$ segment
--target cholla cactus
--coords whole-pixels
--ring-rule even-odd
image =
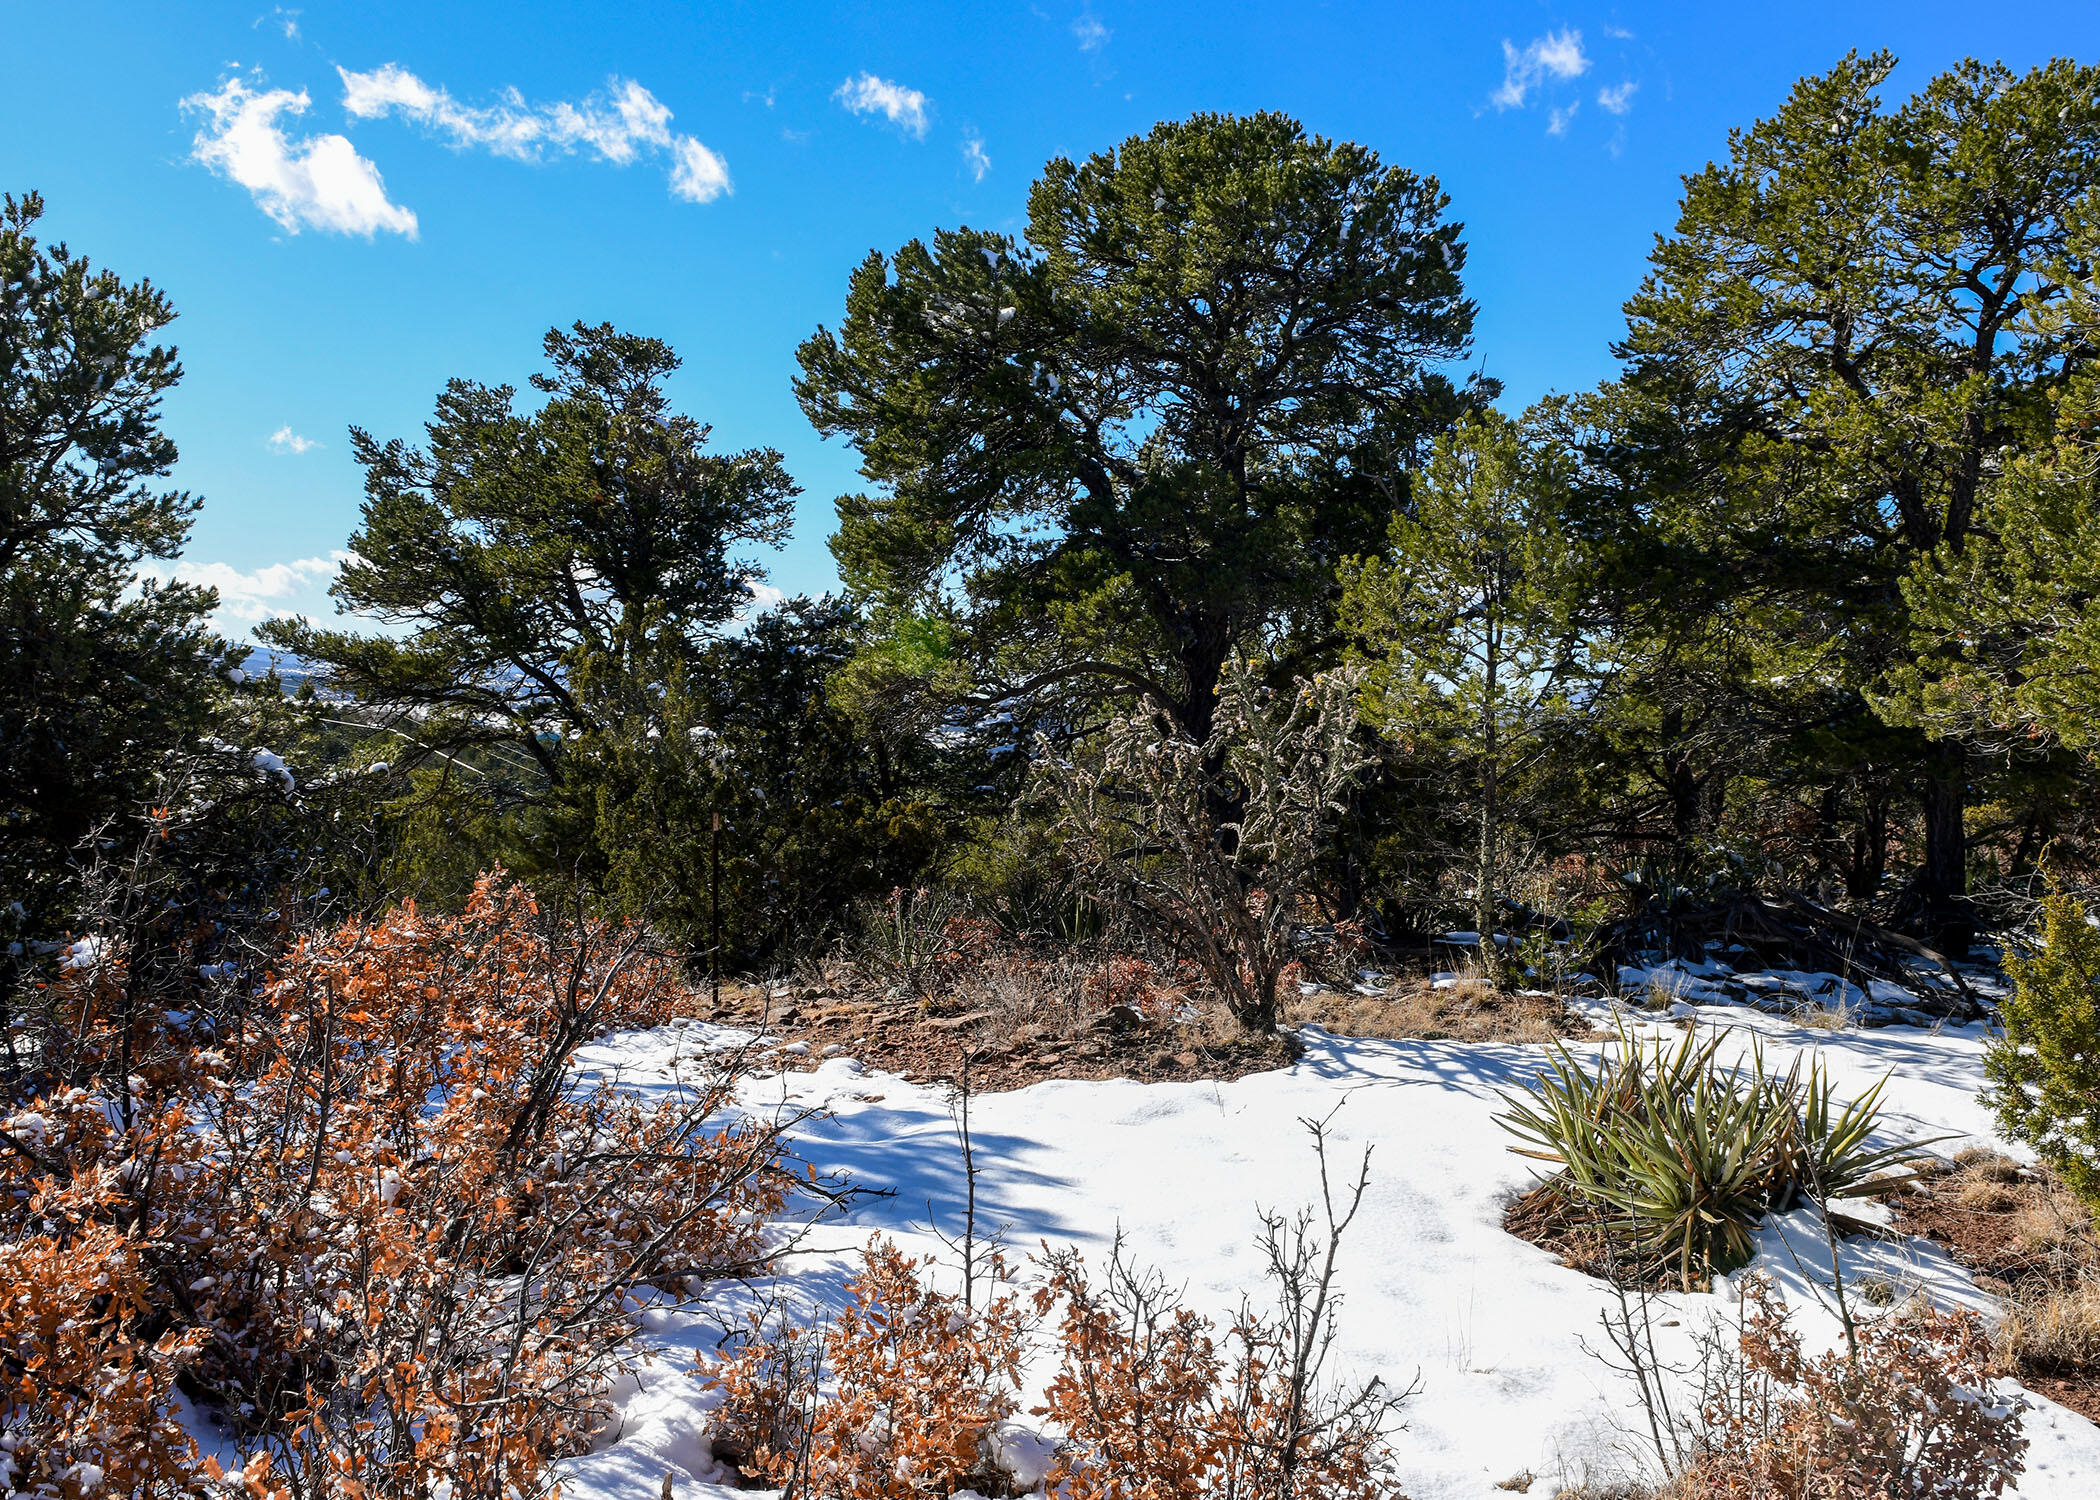
[[[1044,755],[1038,781],[1084,886],[1163,935],[1180,939],[1243,1026],[1266,1030],[1277,1021],[1277,979],[1289,959],[1295,917],[1334,819],[1369,758],[1356,738],[1358,678],[1352,668],[1320,675],[1279,693],[1263,686],[1254,667],[1237,656],[1226,666],[1213,731],[1200,745],[1182,733],[1162,706],[1148,699],[1135,712],[1113,719],[1090,750],[1068,761]]]

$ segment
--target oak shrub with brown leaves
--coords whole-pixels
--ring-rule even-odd
[[[499,876],[484,876],[460,917],[427,917],[412,905],[297,942],[254,995],[200,1039],[196,1019],[143,1004],[120,951],[60,971],[52,1013],[73,1018],[63,1047],[42,1038],[48,1087],[0,1122],[0,1492],[71,1500],[94,1493],[201,1494],[222,1478],[170,1416],[176,1387],[221,1414],[248,1464],[225,1481],[256,1496],[423,1496],[446,1484],[456,1499],[544,1493],[554,1459],[581,1450],[608,1415],[607,1384],[640,1357],[628,1293],[762,1267],[765,1225],[782,1213],[794,1185],[781,1160],[782,1121],[755,1123],[733,1112],[734,1058],[698,1070],[652,1107],[622,1089],[586,1086],[573,1073],[577,1047],[612,1030],[660,1024],[690,1004],[672,964],[635,929],[561,916]]]
[[[1841,1348],[1810,1358],[1770,1283],[1751,1277],[1745,1288],[1746,1313],[1739,1340],[1740,1358],[1705,1390],[1701,1451],[1680,1478],[1673,1500],[1861,1500],[1983,1500],[2001,1495],[2022,1472],[2024,1399],[1992,1394],[1989,1331],[1974,1313],[1915,1304],[1859,1324],[1857,1355]]]
[[[1336,1250],[1368,1187],[1369,1152],[1351,1184],[1329,1181],[1325,1123],[1311,1121],[1324,1216],[1263,1214],[1258,1241],[1277,1300],[1266,1316],[1244,1302],[1221,1339],[1212,1320],[1182,1305],[1159,1273],[1134,1266],[1119,1234],[1097,1281],[1076,1251],[1042,1251],[1026,1298],[997,1248],[979,1262],[971,1234],[960,1243],[966,1275],[959,1294],[929,1285],[930,1261],[914,1260],[880,1237],[867,1246],[845,1308],[826,1329],[754,1327],[741,1352],[703,1375],[722,1395],[714,1452],[747,1475],[812,1500],[946,1500],[953,1495],[1008,1496],[1034,1490],[1072,1500],[1369,1500],[1392,1495],[1390,1439],[1412,1388],[1395,1392],[1376,1379],[1352,1388],[1329,1380],[1326,1365],[1337,1327]],[[1024,1357],[1045,1347],[1057,1364],[1031,1416],[1045,1418],[1062,1437],[1051,1441],[1011,1422],[1023,1405]]]

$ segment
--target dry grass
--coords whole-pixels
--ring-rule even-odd
[[[1817,1003],[1810,1003],[1797,1008],[1790,1013],[1788,1018],[1799,1026],[1828,1030],[1843,1030],[1856,1024],[1858,1018],[1855,1012],[1842,1006],[1833,1007]]]
[[[1537,1043],[1590,1033],[1591,1025],[1546,994],[1504,994],[1478,979],[1465,979],[1440,990],[1427,980],[1411,981],[1386,994],[1371,996],[1331,990],[1291,997],[1285,1005],[1286,1018],[1296,1024],[1313,1024],[1340,1035],[1375,1038]]]
[[[1860,1278],[1852,1287],[1863,1300],[1874,1307],[1892,1307],[1898,1299],[1899,1288],[1896,1283],[1883,1276],[1871,1275]]]
[[[2100,1281],[2085,1278],[2065,1286],[2039,1279],[2017,1286],[2008,1299],[2005,1316],[1995,1331],[1994,1342],[2002,1367],[2063,1375],[2100,1371]]]
[[[2020,1207],[2011,1229],[2014,1244],[2026,1255],[2070,1271],[2087,1268],[2100,1273],[2100,1234],[2089,1211],[2078,1199],[2052,1181]]]
[[[2008,1184],[2018,1183],[2027,1175],[2021,1165],[2001,1153],[1982,1147],[1968,1147],[1957,1153],[1953,1159],[1956,1174],[1970,1180]]]
[[[2005,1316],[1993,1332],[1993,1356],[2000,1371],[2027,1378],[2056,1377],[2089,1384],[2100,1372],[2100,1227],[2089,1210],[2049,1174],[2034,1172],[2000,1153],[1979,1146],[1957,1153],[1952,1164],[1931,1175],[1928,1195],[1977,1217],[1947,1227],[1956,1232],[1956,1253],[2005,1301]],[[2051,1387],[2047,1393],[2085,1410],[2072,1393]]]
[[[1962,1208],[1978,1212],[2003,1213],[2021,1206],[2026,1196],[2017,1186],[1990,1178],[1957,1179],[1943,1190],[1941,1195]]]

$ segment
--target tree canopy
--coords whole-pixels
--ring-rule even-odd
[[[1764,627],[1792,659],[1769,670],[1832,686],[1864,724],[1867,695],[1906,660],[1911,632],[1901,581],[1921,559],[1991,528],[1990,503],[2006,455],[2045,440],[2054,400],[2092,360],[2093,345],[2043,316],[2086,271],[2075,248],[2075,212],[2100,183],[2100,98],[2094,69],[2059,61],[2024,74],[1972,61],[1938,76],[1898,109],[1884,109],[1878,94],[1894,59],[1851,55],[1828,73],[1802,80],[1775,116],[1731,134],[1728,158],[1688,177],[1677,230],[1659,240],[1645,284],[1627,306],[1626,375],[1607,395],[1605,423],[1638,477],[1631,493],[1687,585],[1677,596],[1695,617],[1714,596],[1762,597]],[[1944,923],[1958,928],[1969,769],[1957,740],[1913,754],[1924,789],[1926,847],[1919,892]]]
[[[58,246],[41,245],[32,232],[44,209],[41,198],[0,196],[0,852],[0,905],[17,902],[34,922],[43,918],[82,842],[107,817],[135,811],[163,752],[200,727],[228,668],[240,661],[205,623],[217,597],[210,590],[138,576],[141,565],[178,557],[199,502],[186,492],[160,486],[176,461],[176,446],[163,430],[161,403],[183,374],[174,348],[148,341],[176,317],[166,296],[146,280],[129,283]]]
[[[1168,122],[1084,161],[1053,160],[1032,189],[1024,237],[958,228],[866,260],[852,276],[840,330],[821,329],[802,346],[797,394],[818,430],[851,439],[877,492],[841,497],[834,551],[848,586],[895,622],[935,620],[966,684],[991,697],[1062,682],[1151,694],[1198,741],[1207,736],[1219,674],[1234,648],[1264,637],[1280,670],[1331,648],[1336,564],[1379,544],[1388,511],[1421,442],[1493,390],[1479,381],[1463,389],[1432,367],[1466,353],[1475,309],[1461,289],[1465,248],[1436,179],[1384,164],[1366,147],[1309,136],[1294,119],[1269,113]]]
[[[273,643],[325,667],[331,681],[366,705],[411,716],[416,744],[435,750],[504,742],[524,749],[548,782],[561,780],[564,741],[598,725],[578,672],[591,663],[601,680],[670,657],[690,659],[712,631],[746,608],[760,568],[732,552],[738,544],[778,545],[797,491],[773,449],[708,454],[709,427],[673,409],[662,384],[680,362],[662,341],[579,323],[544,340],[552,372],[531,379],[546,401],[534,412],[517,411],[514,388],[454,379],[439,399],[425,449],[352,429],[367,495],[349,563],[331,590],[343,611],[372,616],[395,632],[363,634],[296,621],[273,622],[263,633]]]

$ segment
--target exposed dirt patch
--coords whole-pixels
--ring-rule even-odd
[[[1207,998],[1192,965],[1166,969],[1130,959],[1072,962],[995,952],[957,952],[912,988],[852,961],[827,962],[786,983],[725,985],[713,1020],[763,1029],[807,1046],[812,1057],[849,1053],[865,1065],[920,1080],[956,1077],[967,1062],[974,1088],[1000,1091],[1050,1079],[1225,1080],[1288,1065],[1296,1053],[1292,1037],[1248,1035]],[[1313,1024],[1339,1035],[1383,1038],[1536,1043],[1591,1033],[1591,1024],[1549,995],[1500,993],[1476,981],[1437,987],[1426,977],[1404,977],[1372,996],[1330,987],[1305,996],[1290,984],[1282,1001],[1286,1026]]]
[[[1953,1169],[1933,1175],[1916,1190],[1891,1197],[1897,1230],[1933,1240],[1973,1274],[1981,1286],[2005,1300],[2009,1312],[1996,1331],[2001,1367],[2028,1387],[2100,1423],[2100,1254],[2100,1233],[2089,1214],[2053,1179],[1986,1152],[1964,1153]]]
[[[812,1061],[833,1054],[851,1055],[866,1066],[920,1081],[956,1079],[967,1064],[973,1089],[998,1092],[1052,1079],[1228,1080],[1290,1064],[1294,1054],[1288,1037],[1247,1035],[1214,1023],[1150,1017],[1129,1006],[1108,1007],[1087,1024],[1016,1024],[1011,1017],[989,1008],[940,1014],[910,1002],[825,995],[781,1002],[759,986],[723,987],[721,1009],[708,1019],[766,1030],[791,1042],[807,1042]]]
[[[1361,1037],[1540,1044],[1557,1039],[1593,1035],[1593,1024],[1550,995],[1532,993],[1506,994],[1483,982],[1466,980],[1439,988],[1428,978],[1404,980],[1377,996],[1330,989],[1289,998],[1285,1011],[1292,1022],[1316,1024],[1335,1034]]]

